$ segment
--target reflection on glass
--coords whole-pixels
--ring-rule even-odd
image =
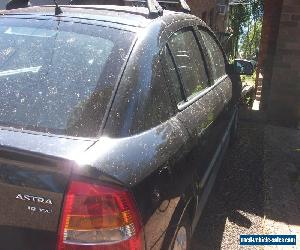
[[[14,75],[24,73],[38,73],[41,68],[41,66],[36,67],[23,68],[12,70],[0,71],[0,77]]]
[[[45,20],[31,20],[4,18],[0,22],[0,122],[2,126],[10,126],[18,128],[78,136],[95,136],[100,122],[111,94],[111,89],[117,77],[109,77],[113,74],[117,76],[125,59],[124,52],[126,56],[132,40],[132,33],[110,28],[69,22]]]

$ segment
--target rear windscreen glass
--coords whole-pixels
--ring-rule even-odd
[[[40,20],[1,18],[0,23],[0,125],[15,128],[74,136],[92,137],[96,136],[113,90],[132,43],[134,34],[126,31],[100,26],[53,20]]]

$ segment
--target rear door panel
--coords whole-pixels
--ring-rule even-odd
[[[192,155],[197,166],[197,170],[200,178],[205,172],[208,164],[215,150],[217,137],[216,130],[218,127],[216,120],[222,108],[220,96],[215,89],[209,91],[195,102],[178,114],[178,118],[188,129],[192,138],[194,147]]]
[[[232,83],[231,78],[227,75],[226,68],[228,68],[228,64],[225,53],[223,51],[219,43],[215,37],[209,29],[202,27],[195,27],[196,32],[197,36],[203,47],[206,55],[209,62],[213,81],[216,86],[217,84],[216,90],[222,101],[222,111],[218,118],[218,122],[221,126],[219,130],[219,138],[222,139],[224,132],[227,128],[231,119],[234,110],[233,108],[234,104],[233,95],[233,87]]]
[[[192,153],[189,158],[189,163],[196,168],[200,179],[203,177],[214,154],[219,142],[220,127],[218,123],[218,119],[224,107],[222,91],[219,85],[213,86],[209,86],[210,73],[205,55],[201,49],[200,44],[195,36],[194,41],[190,38],[190,34],[195,34],[191,28],[186,28],[181,31],[189,41],[194,42],[194,45],[186,46],[186,42],[181,42],[182,38],[180,39],[175,35],[176,42],[170,46],[170,51],[174,59],[173,61],[177,66],[179,78],[180,79],[184,89],[185,101],[178,102],[176,106],[178,112],[177,117],[187,129],[189,133],[193,147]],[[188,71],[189,65],[198,68],[197,70]],[[197,86],[193,91],[190,91],[192,85]],[[191,65],[190,61],[198,62]],[[191,74],[195,76],[190,76]]]

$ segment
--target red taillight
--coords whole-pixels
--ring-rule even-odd
[[[65,198],[62,217],[58,239],[58,250],[139,250],[143,249],[142,230],[140,217],[131,193],[123,189],[119,188],[93,184],[79,181],[72,181]]]

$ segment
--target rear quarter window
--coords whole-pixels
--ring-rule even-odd
[[[174,103],[175,106],[179,103],[185,100],[185,97],[183,87],[180,81],[180,75],[178,75],[179,72],[177,71],[176,66],[174,63],[174,58],[170,52],[169,48],[165,47],[163,50],[163,58],[162,63],[163,61],[163,66],[164,74],[170,90],[170,95],[172,96]]]
[[[162,66],[161,60],[158,60],[154,65],[151,78],[151,81],[148,87],[143,89],[144,93],[143,97],[139,105],[140,110],[141,109],[135,117],[134,125],[130,132],[132,134],[136,134],[152,128],[157,126],[161,124],[166,121],[173,115],[174,111],[172,107],[171,99],[169,93],[167,89],[167,85],[165,75],[163,71]]]

